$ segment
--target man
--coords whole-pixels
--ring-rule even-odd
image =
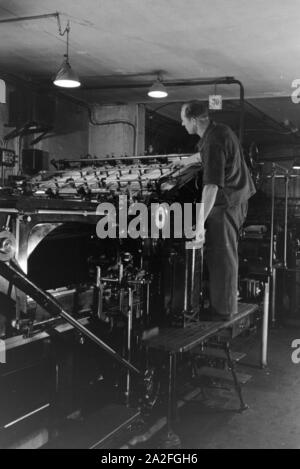
[[[239,231],[246,217],[249,198],[255,193],[255,188],[244,159],[240,143],[236,135],[228,126],[214,122],[209,119],[207,104],[197,101],[191,101],[182,106],[181,114],[182,124],[189,134],[198,134],[200,138],[199,151],[203,166],[203,181],[202,196],[203,210],[196,228],[196,240],[205,242],[206,252],[206,260],[209,272],[209,285],[211,310],[212,318],[218,320],[227,320],[237,313],[238,273],[238,241]],[[199,161],[199,153],[185,160],[181,164],[185,165]]]

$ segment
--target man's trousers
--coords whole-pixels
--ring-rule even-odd
[[[248,202],[236,206],[227,208],[221,207],[214,207],[206,220],[206,231],[205,254],[206,261],[209,273],[209,286],[211,310],[213,314],[217,314],[228,317],[237,313],[238,277],[238,244],[239,232],[247,215]]]

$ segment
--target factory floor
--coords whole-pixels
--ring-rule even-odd
[[[249,449],[254,448],[265,449],[288,448],[300,449],[300,364],[293,364],[291,356],[294,350],[291,345],[294,339],[300,339],[300,328],[284,326],[270,329],[268,367],[262,370],[259,366],[260,356],[260,340],[259,333],[236,341],[234,349],[247,354],[238,365],[238,370],[251,375],[251,380],[243,386],[244,398],[250,409],[242,413],[238,413],[239,402],[231,386],[225,385],[225,389],[219,389],[212,387],[205,389],[205,396],[201,392],[179,409],[179,419],[174,429],[181,439],[181,447],[185,449]],[[155,449],[162,447],[162,441],[165,430],[163,429],[147,441],[143,443],[128,447]]]

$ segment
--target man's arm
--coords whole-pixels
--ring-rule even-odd
[[[200,152],[198,152],[186,158],[178,159],[177,159],[173,161],[173,165],[178,167],[182,167],[197,163],[201,163],[202,162],[202,158],[201,157]]]
[[[216,198],[218,189],[218,186],[214,184],[208,184],[203,187],[202,196],[202,207],[198,216],[198,221],[196,229],[196,235],[195,237],[196,241],[203,242],[204,244],[205,239],[205,235],[204,224],[213,207],[215,203]]]
[[[201,163],[202,162],[202,158],[201,157],[200,152],[198,152],[194,154],[187,158],[184,158],[183,161],[185,166],[197,163]]]
[[[203,187],[202,196],[202,202],[204,206],[204,222],[205,222],[213,207],[215,203],[218,189],[218,186],[214,184],[208,184]]]

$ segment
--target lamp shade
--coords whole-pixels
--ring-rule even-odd
[[[6,102],[6,86],[5,82],[1,79],[0,80],[0,103],[1,103],[5,104]]]
[[[62,65],[57,74],[53,82],[56,86],[67,88],[75,88],[80,86],[81,84],[77,75],[72,69],[67,56],[66,55]]]
[[[298,158],[294,161],[293,165],[293,169],[300,170],[300,158]]]
[[[164,98],[168,96],[168,92],[167,92],[166,88],[160,80],[159,79],[155,81],[151,87],[148,92],[148,96],[154,98]]]

